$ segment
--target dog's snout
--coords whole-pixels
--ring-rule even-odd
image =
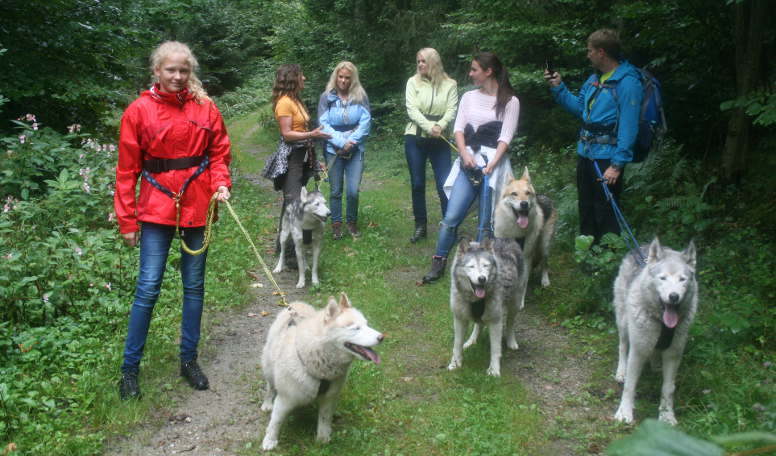
[[[384,334],[379,334],[377,337],[378,342],[382,342],[385,338]]]
[[[672,304],[674,304],[678,302],[679,300],[679,294],[675,292],[673,292],[669,294],[669,299]]]
[[[529,209],[529,205],[528,201],[521,201],[520,204],[520,209],[525,210]]]
[[[484,276],[480,276],[478,279],[478,283],[481,284],[485,284],[487,280],[488,279]]]

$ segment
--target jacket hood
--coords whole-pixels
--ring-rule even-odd
[[[180,92],[173,93],[161,91],[160,84],[156,83],[148,90],[142,94],[148,96],[155,100],[155,101],[162,102],[178,106],[185,104],[185,102],[193,98],[193,94],[187,88],[183,88]]]
[[[613,81],[617,80],[621,80],[625,77],[630,75],[640,80],[640,75],[636,67],[631,64],[628,61],[622,60],[612,76],[608,79]]]

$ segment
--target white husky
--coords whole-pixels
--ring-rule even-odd
[[[262,444],[262,450],[271,450],[277,446],[280,427],[288,415],[294,408],[319,401],[317,440],[326,442],[330,440],[333,413],[350,365],[355,358],[380,363],[380,357],[370,348],[379,344],[384,338],[383,334],[369,327],[363,315],[352,306],[346,295],[342,293],[338,302],[331,296],[326,307],[318,311],[306,303],[295,302],[278,314],[269,331],[262,355],[262,369],[267,385],[265,397],[261,409],[265,411],[272,411]]]
[[[303,288],[305,284],[305,272],[306,268],[304,254],[305,244],[310,243],[312,247],[312,266],[311,277],[313,285],[319,285],[318,270],[318,261],[322,247],[325,222],[330,214],[326,201],[322,193],[317,191],[307,193],[306,187],[302,187],[299,199],[292,202],[284,209],[281,232],[279,239],[281,248],[277,265],[272,272],[279,273],[284,269],[286,242],[290,235],[294,242],[299,274],[296,288]]]
[[[640,267],[631,253],[622,261],[614,286],[614,308],[619,334],[619,360],[615,377],[618,382],[624,382],[623,395],[614,419],[628,423],[633,423],[633,413],[635,390],[641,371],[647,359],[651,358],[655,367],[661,361],[663,379],[658,419],[673,425],[677,424],[673,407],[676,375],[688,336],[688,332],[697,311],[696,250],[692,240],[684,251],[680,252],[661,246],[656,237],[647,248],[642,248],[642,254],[647,256],[646,266]]]
[[[514,328],[520,297],[524,292],[526,281],[522,255],[518,243],[512,239],[487,239],[480,243],[471,242],[465,239],[460,241],[451,270],[450,306],[454,317],[454,341],[452,357],[447,370],[453,370],[462,366],[462,351],[476,342],[480,329],[480,324],[486,324],[489,330],[490,340],[490,363],[486,374],[499,377],[502,343],[502,338],[506,339],[507,347],[514,350],[518,348]],[[464,343],[464,334],[469,321],[475,322],[470,338]]]
[[[533,267],[540,267],[542,287],[546,287],[550,285],[547,262],[552,238],[557,217],[551,198],[541,194],[537,194],[526,166],[523,174],[520,179],[512,179],[505,186],[497,202],[494,217],[494,234],[496,238],[509,238],[518,240],[522,248],[526,266],[526,274],[529,278]],[[524,307],[524,293],[520,301],[520,309]]]

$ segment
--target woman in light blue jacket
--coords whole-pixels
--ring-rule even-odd
[[[335,240],[342,239],[342,201],[343,179],[346,185],[346,198],[347,202],[346,219],[348,231],[354,238],[360,235],[357,223],[358,213],[359,191],[363,168],[364,142],[369,133],[371,122],[371,116],[368,98],[360,82],[357,69],[353,63],[343,60],[334,69],[325,90],[320,97],[318,108],[319,123],[323,132],[330,134],[332,138],[326,141],[326,158],[329,171],[330,193],[330,205],[332,220],[332,233]]]

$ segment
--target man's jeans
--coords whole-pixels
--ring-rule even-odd
[[[451,192],[451,196],[443,219],[440,225],[435,255],[443,257],[448,257],[450,250],[455,242],[457,234],[457,228],[461,224],[476,198],[481,194],[481,188],[475,188],[462,170],[458,175],[455,181]],[[491,212],[491,203],[489,197],[486,201],[480,203],[478,218],[480,226],[486,227],[489,231]],[[478,240],[480,240],[480,234],[478,234]],[[483,233],[487,235],[490,233]]]
[[[405,135],[405,154],[410,174],[413,214],[416,222],[423,223],[427,221],[427,213],[425,192],[426,176],[426,161],[430,160],[434,175],[435,182],[443,217],[446,213],[448,201],[443,189],[443,185],[451,169],[451,150],[448,144],[441,139],[427,138],[419,138],[414,135]]]
[[[358,217],[359,189],[362,177],[364,152],[362,147],[357,147],[350,159],[346,159],[338,157],[334,154],[326,153],[328,172],[330,187],[330,198],[331,222],[342,222],[342,203],[343,181],[346,183],[346,199],[347,203],[346,216],[346,222],[356,222]]]
[[[142,357],[154,305],[159,296],[171,243],[175,233],[175,226],[142,222],[140,241],[140,263],[134,302],[131,310],[124,353],[123,372],[137,372]],[[204,297],[204,285],[205,267],[207,251],[196,257],[181,251],[181,260],[180,264],[183,289],[183,304],[181,330],[180,359],[184,362],[197,358],[197,347],[200,337],[200,326]],[[204,227],[182,229],[183,236],[188,248],[197,249],[203,245]]]

